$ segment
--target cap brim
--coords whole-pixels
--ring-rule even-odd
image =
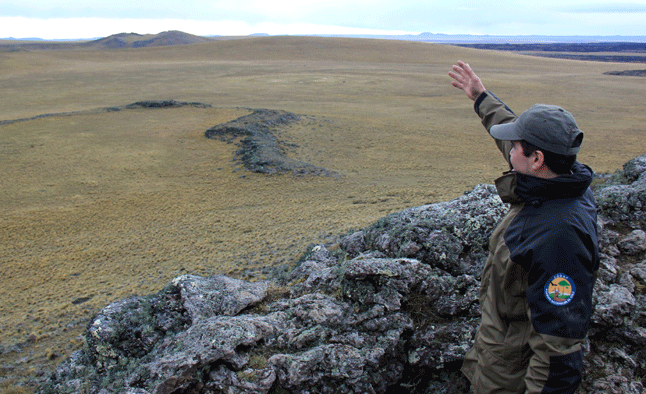
[[[516,130],[516,125],[514,121],[510,123],[500,124],[492,126],[490,130],[490,135],[494,138],[500,140],[509,140],[507,141],[523,140],[519,135]]]

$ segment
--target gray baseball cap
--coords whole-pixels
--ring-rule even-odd
[[[574,118],[571,113],[558,106],[541,104],[536,104],[520,115],[514,122],[491,126],[490,135],[498,140],[523,140],[544,150],[560,155],[571,156],[579,152],[583,136],[583,132],[578,127]]]

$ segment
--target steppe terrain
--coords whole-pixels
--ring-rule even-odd
[[[600,173],[613,172],[632,157],[644,154],[646,79],[638,77],[603,75],[610,70],[643,69],[643,64],[623,64],[540,58],[509,53],[413,42],[331,38],[267,37],[148,48],[102,50],[94,48],[0,51],[0,335],[0,392],[30,392],[22,383],[41,376],[82,344],[81,333],[90,316],[110,302],[132,295],[155,293],[176,276],[187,273],[202,275],[223,274],[254,280],[265,277],[270,268],[294,262],[311,243],[327,243],[332,249],[339,236],[401,209],[454,198],[480,183],[491,183],[506,167],[463,93],[451,86],[447,71],[458,59],[470,62],[487,87],[519,113],[537,102],[561,105],[573,113],[586,134],[580,160]],[[301,121],[274,131],[287,144],[289,156],[341,174],[337,177],[278,175],[270,176],[248,172],[232,161],[237,146],[203,136],[206,129],[247,114],[255,108],[278,109],[301,115]],[[184,107],[178,108],[104,110],[143,100],[172,100],[210,104],[211,108]]]

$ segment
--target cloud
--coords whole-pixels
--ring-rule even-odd
[[[107,36],[123,32],[143,34],[154,34],[169,30],[178,30],[197,35],[206,36],[214,35],[233,36],[239,36],[257,33],[266,33],[272,35],[310,34],[384,34],[391,35],[417,33],[408,31],[379,29],[366,29],[351,27],[302,23],[281,24],[270,22],[264,22],[253,24],[241,21],[208,21],[173,19],[120,19],[98,18],[60,18],[40,19],[17,17],[0,17],[0,37],[13,37],[17,38],[36,37],[47,39],[87,39]]]
[[[574,13],[602,13],[606,14],[617,13],[646,13],[646,4],[634,3],[609,3],[591,4],[587,4],[575,5],[564,8],[564,11]]]
[[[580,0],[545,0],[541,2],[516,0],[491,0],[487,3],[464,0],[337,0],[215,0],[207,2],[192,0],[156,0],[152,2],[138,2],[130,0],[0,0],[0,37],[86,38],[103,36],[122,32],[155,33],[168,30],[180,30],[199,35],[243,35],[256,33],[283,34],[372,34],[366,32],[395,32],[408,33],[425,32],[451,34],[516,35],[646,35],[646,0],[615,3],[604,0],[587,0],[584,5]]]

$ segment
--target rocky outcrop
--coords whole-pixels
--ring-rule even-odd
[[[88,325],[86,346],[61,364],[41,392],[46,393],[357,393],[468,393],[468,384],[458,371],[465,353],[471,346],[479,321],[478,291],[480,270],[487,253],[487,239],[506,209],[491,185],[482,185],[452,201],[408,209],[382,219],[370,227],[343,237],[340,251],[332,253],[321,244],[309,250],[306,258],[287,274],[254,284],[223,276],[205,278],[189,275],[178,277],[158,294],[121,300],[103,309]],[[585,357],[586,374],[580,393],[642,393],[646,361],[646,242],[643,205],[646,201],[646,156],[631,161],[595,191],[600,207],[599,231],[602,262],[594,297],[596,306]]]
[[[404,257],[413,258],[456,275],[464,274],[477,275],[481,272],[487,257],[488,237],[507,210],[507,206],[501,202],[493,185],[478,185],[470,192],[455,200],[408,209],[381,219],[371,226],[341,239],[341,246],[352,258],[366,252],[390,258]]]
[[[295,175],[320,175],[337,177],[337,173],[308,163],[291,158],[286,154],[287,150],[295,145],[278,139],[275,132],[277,128],[288,126],[302,121],[302,116],[280,110],[254,109],[251,113],[229,122],[211,127],[205,133],[205,137],[237,144],[239,148],[235,154],[236,160],[250,171],[269,175],[285,173],[291,173]]]
[[[598,191],[595,195],[600,214],[604,216],[611,226],[627,226],[634,229],[642,227],[646,219],[646,156],[641,156],[630,161],[625,164],[622,171],[616,172],[607,182],[602,189]]]
[[[199,108],[211,108],[211,105],[199,102],[181,102],[174,100],[143,100],[125,106],[126,109],[130,109],[145,108],[149,109],[160,108],[177,108],[187,106]],[[119,110],[122,108],[120,107],[112,108],[111,110]]]

